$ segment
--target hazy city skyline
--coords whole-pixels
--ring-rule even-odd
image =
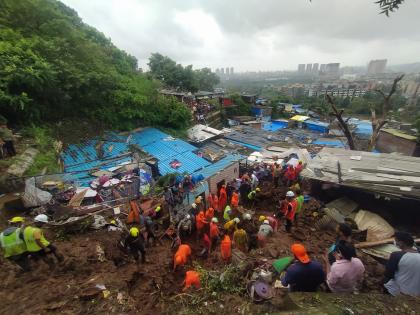
[[[210,67],[213,71],[228,64],[235,68],[235,72],[256,71],[296,70],[297,65],[316,62],[321,64],[338,62],[343,66],[365,66],[373,59],[387,59],[389,65],[415,62],[419,61],[420,35],[416,30],[420,27],[420,20],[416,17],[420,9],[420,1],[408,1],[389,18],[378,14],[379,10],[373,0],[354,0],[350,2],[331,0],[286,0],[282,1],[268,0],[262,3],[255,0],[208,1],[190,0],[179,1],[159,0],[150,1],[142,0],[126,0],[122,3],[116,0],[63,0],[64,3],[75,9],[83,20],[96,28],[112,40],[114,44],[137,58],[139,62],[139,67],[145,68],[150,54],[156,52],[166,55],[184,65],[193,64],[195,68]]]

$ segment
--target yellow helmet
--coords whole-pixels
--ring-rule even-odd
[[[267,219],[266,218],[266,217],[262,215],[259,217],[259,221],[262,222]]]
[[[135,227],[131,227],[133,228],[130,228],[130,235],[133,237],[137,237],[139,234],[139,229]]]
[[[255,190],[257,191],[255,192],[260,192],[260,188],[257,187]]]
[[[25,221],[23,217],[17,216],[15,217],[14,217],[10,220],[8,221],[11,223],[23,223]]]
[[[159,205],[155,208],[155,212],[160,212],[161,210],[161,206]]]
[[[117,225],[116,219],[115,221],[114,219],[110,221],[110,224],[115,225]]]

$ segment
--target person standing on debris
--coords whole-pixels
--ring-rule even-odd
[[[165,201],[172,209],[175,205],[175,201],[172,190],[171,191],[170,187],[165,187],[164,197],[165,199]]]
[[[294,244],[291,246],[291,250],[295,258],[295,262],[288,267],[286,271],[284,276],[280,279],[283,286],[289,286],[290,291],[315,292],[319,286],[325,281],[325,274],[323,270],[322,265],[318,262],[310,259],[305,248],[302,244]]]
[[[196,289],[200,289],[201,287],[200,278],[200,274],[197,272],[193,270],[191,270],[186,272],[185,280],[184,280],[183,284],[185,284],[183,291],[184,292],[193,287]]]
[[[336,241],[327,251],[329,264],[331,265],[336,261],[334,253],[336,249],[337,244],[341,241],[345,241],[346,242],[352,247],[353,253],[353,257],[356,257],[356,251],[353,245],[351,245],[352,241],[351,237],[352,235],[352,229],[348,224],[344,223],[339,223],[336,228],[337,236],[338,234]]]
[[[259,183],[259,180],[257,176],[255,170],[251,175],[251,189],[254,190],[256,189]]]
[[[227,205],[224,210],[223,217],[224,220],[227,221],[231,220],[230,217],[231,216],[233,212],[232,213],[232,208],[228,205]]]
[[[296,172],[294,167],[292,166],[294,165],[288,165],[287,169],[285,173],[286,181],[286,187],[290,187],[296,180]]]
[[[226,207],[227,203],[227,199],[226,186],[224,185],[221,186],[219,193],[219,206],[222,210],[223,209]]]
[[[25,243],[28,251],[31,256],[38,260],[40,258],[44,260],[50,267],[53,267],[54,261],[49,259],[46,255],[52,253],[59,262],[62,262],[64,259],[62,255],[58,253],[56,247],[52,244],[45,238],[41,227],[48,223],[48,217],[44,214],[38,214],[34,219],[34,227],[30,226],[25,227],[23,234]]]
[[[235,218],[231,220],[230,220],[224,224],[224,228],[227,233],[227,234],[231,235],[236,229],[238,224],[240,223],[240,219],[239,218]]]
[[[394,244],[402,250],[391,254],[386,266],[385,275],[385,283],[384,285],[388,293],[394,296],[402,294],[416,297],[420,297],[420,254],[417,248],[415,248],[415,243],[413,238],[409,233],[403,232],[396,232],[394,236]]]
[[[184,200],[186,196],[188,204],[190,202],[189,197],[189,192],[192,190],[193,186],[190,175],[185,175],[184,178],[181,183],[181,187],[183,191],[183,198]]]
[[[274,188],[275,187],[276,189],[279,185],[279,184],[281,177],[281,173],[282,171],[280,165],[276,163],[275,166],[273,173]]]
[[[227,202],[229,202],[231,199],[233,193],[235,189],[235,180],[233,180],[229,182],[228,183],[226,187]]]
[[[221,256],[224,262],[229,262],[231,258],[231,251],[232,243],[230,238],[228,234],[226,232],[225,235],[222,231],[223,238],[221,242]]]
[[[300,189],[296,189],[296,198],[297,206],[295,216],[295,221],[296,223],[299,214],[303,206],[304,201],[304,197]]]
[[[215,194],[213,194],[213,204],[212,208],[216,210],[216,211],[220,213],[221,212],[224,210],[220,208],[219,203],[219,199],[217,195]]]
[[[174,259],[174,264],[173,271],[175,271],[177,266],[182,266],[186,264],[191,254],[191,249],[189,245],[185,244],[181,244],[175,254]]]
[[[0,125],[0,140],[2,140],[4,144],[3,143],[3,147],[6,153],[9,157],[12,157],[16,155],[16,153],[14,145],[14,139],[15,141],[13,134],[11,130],[7,128],[7,123],[5,122],[1,122]]]
[[[220,232],[217,223],[218,223],[218,219],[214,217],[215,218],[212,218],[209,229],[210,240],[211,242],[211,249],[212,251],[215,247],[215,246],[219,240],[220,236]]]
[[[236,210],[238,208],[239,202],[239,194],[237,190],[233,191],[230,204],[231,204],[232,208]]]
[[[242,224],[240,223],[237,224],[237,228],[235,231],[233,235],[233,242],[234,246],[244,253],[247,253],[248,241],[248,237],[246,232],[243,228]]]
[[[296,166],[295,168],[296,178],[297,179],[299,178],[300,174],[304,168],[305,166],[301,160],[300,160]]]
[[[148,216],[141,214],[139,217],[139,222],[141,234],[143,235],[144,239],[149,246],[149,244],[150,239],[151,239],[155,240],[156,238],[154,233],[155,231],[155,226],[153,220]]]
[[[131,227],[133,228],[130,228],[129,233],[124,239],[122,243],[123,247],[127,250],[129,254],[131,254],[135,260],[137,264],[137,268],[139,269],[139,259],[141,254],[141,263],[145,263],[146,261],[146,253],[144,243],[144,238],[142,234],[141,236],[139,229],[135,227]]]
[[[331,267],[328,261],[328,256],[325,256],[325,261],[327,277],[327,284],[331,291],[335,293],[351,293],[355,292],[362,281],[365,269],[363,264],[360,259],[354,257],[354,248],[348,243],[344,241],[339,241],[334,251],[335,261]]]
[[[269,235],[273,234],[273,229],[270,225],[269,221],[268,220],[264,220],[261,225],[259,229],[257,237],[258,237],[258,242],[260,246],[260,247],[264,247],[267,239]]]
[[[192,225],[193,227],[191,216],[190,214],[187,214],[184,218],[179,221],[177,228],[177,234],[179,238],[183,237],[187,235],[191,235],[192,231]]]
[[[9,221],[10,227],[0,233],[0,244],[4,252],[4,257],[18,265],[23,271],[29,271],[30,269],[26,244],[25,245],[23,234],[23,227],[24,219],[21,217],[14,217]]]
[[[288,191],[286,194],[285,212],[284,214],[285,218],[285,228],[286,232],[290,233],[293,225],[294,220],[297,207],[297,202],[293,191]]]
[[[205,216],[208,221],[211,221],[214,216],[214,210],[211,206],[210,209],[209,207],[205,213]]]
[[[206,219],[204,211],[200,211],[196,217],[196,223],[197,235],[197,239],[199,239],[203,236],[205,227],[208,223],[208,221]]]
[[[241,202],[242,205],[247,204],[248,200],[248,195],[251,190],[251,186],[248,180],[242,180],[239,190],[240,194]]]
[[[199,211],[204,209],[204,205],[202,201],[202,196],[198,196],[197,198],[196,196],[195,203],[196,204]]]

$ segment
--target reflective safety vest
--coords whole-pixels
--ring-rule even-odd
[[[41,250],[42,249],[36,242],[34,235],[38,231],[41,235],[40,241],[44,246],[48,246],[50,244],[45,238],[41,229],[29,226],[25,228],[24,233],[24,241],[25,241],[28,252],[37,252]]]
[[[256,191],[255,190],[251,190],[253,191],[249,192],[248,196],[247,196],[249,200],[253,200],[256,194]]]
[[[228,221],[230,220],[230,216],[229,212],[231,211],[231,207],[230,206],[226,206],[225,211],[224,209],[224,214],[223,216],[224,220]]]
[[[11,227],[0,233],[0,244],[4,251],[4,257],[9,257],[19,255],[27,251],[25,243],[21,237],[21,228]]]

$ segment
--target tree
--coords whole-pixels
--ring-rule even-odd
[[[333,111],[331,114],[332,115],[336,117],[340,127],[347,139],[350,150],[356,150],[356,147],[354,139],[351,131],[347,123],[348,122],[344,120],[342,116],[344,112],[344,110],[338,110],[338,109],[333,99],[330,95],[326,95],[327,100],[331,107]]]
[[[389,17],[389,13],[398,10],[400,6],[405,0],[379,0],[374,3],[380,4],[379,5],[381,12],[379,13],[384,14]]]
[[[382,114],[380,118],[377,117],[376,112],[374,108],[371,109],[371,113],[372,129],[373,129],[371,138],[370,139],[368,147],[368,151],[374,149],[380,131],[384,125],[388,122],[388,118],[389,112],[392,108],[392,102],[391,98],[397,90],[398,84],[402,79],[405,75],[400,75],[394,79],[394,81],[388,94],[385,94],[380,88],[375,91],[382,96],[383,100],[382,104],[381,109]]]

